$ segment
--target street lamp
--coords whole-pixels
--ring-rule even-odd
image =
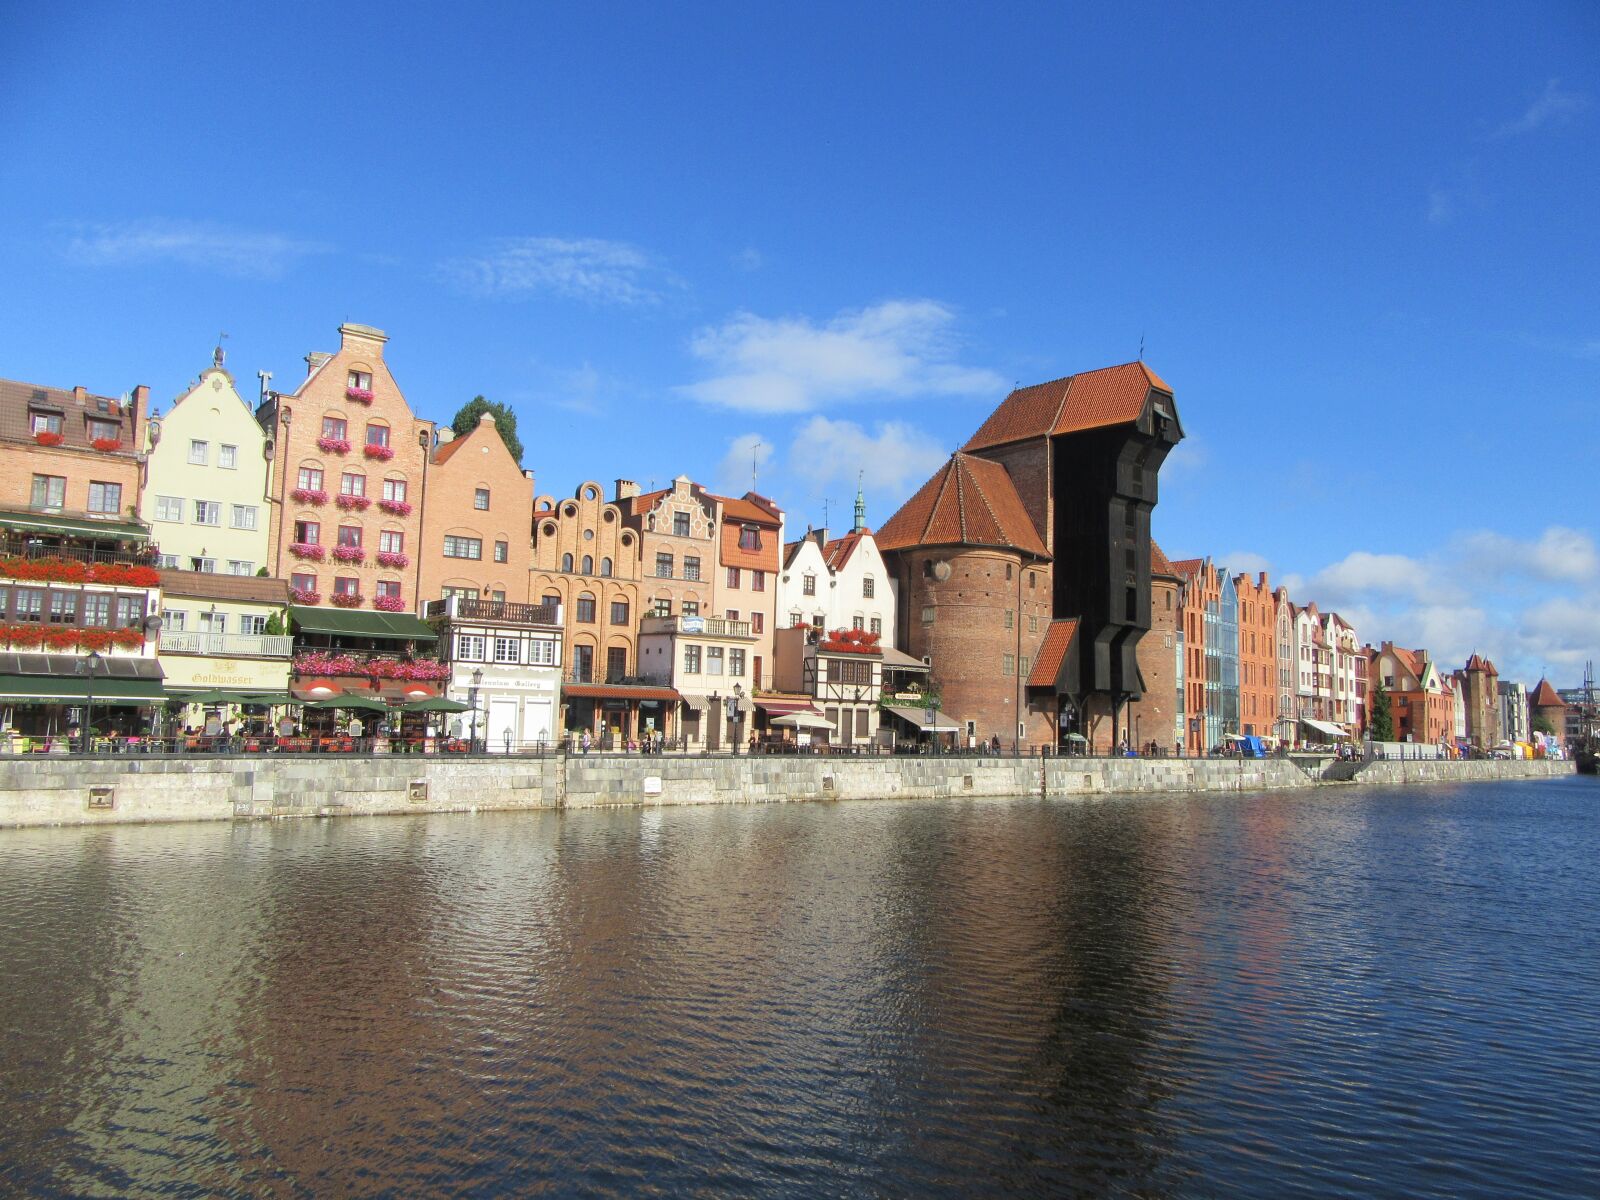
[[[930,737],[931,742],[930,753],[937,754],[939,748],[937,732],[935,728],[938,712],[935,702],[930,698],[927,702],[925,715],[926,719],[925,723]]]
[[[99,651],[91,650],[85,658],[78,661],[76,665],[76,672],[86,676],[86,717],[82,742],[82,751],[88,753],[92,751],[93,743],[93,686],[94,668],[101,659]]]
[[[733,687],[733,693],[728,702],[727,708],[728,718],[733,727],[732,744],[732,753],[737,756],[741,731],[739,725],[743,692],[742,685],[736,683]]]
[[[476,752],[477,746],[476,740],[478,717],[478,695],[483,676],[482,668],[475,668],[471,676],[472,684],[470,689],[469,702],[472,710],[469,740],[469,752]]]
[[[721,734],[719,724],[722,720],[722,701],[719,691],[714,690],[708,698],[707,711],[705,752],[720,748]]]

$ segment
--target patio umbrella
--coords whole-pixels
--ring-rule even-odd
[[[441,697],[432,697],[422,700],[406,703],[398,707],[400,712],[441,712],[450,713],[470,711],[471,705]]]
[[[313,709],[358,710],[380,712],[387,712],[389,707],[384,701],[375,698],[355,696],[345,696],[326,700],[307,702],[303,707]]]
[[[820,729],[830,730],[834,728],[834,724],[825,718],[806,713],[797,712],[774,718],[770,723],[775,726],[784,726],[797,728]]]

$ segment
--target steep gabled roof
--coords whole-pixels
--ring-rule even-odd
[[[1012,391],[962,449],[971,451],[1040,436],[1069,433],[1106,426],[1131,423],[1139,418],[1151,388],[1170,393],[1171,389],[1140,361],[1086,372]]]
[[[1546,678],[1542,678],[1530,694],[1528,703],[1532,707],[1566,707],[1565,703],[1557,692]]]
[[[1040,646],[1027,682],[1028,687],[1053,688],[1056,684],[1062,664],[1075,638],[1078,626],[1077,618],[1052,621]]]
[[[1204,565],[1204,558],[1193,558],[1182,560],[1172,561],[1168,563],[1171,573],[1182,579],[1192,579],[1200,573]]]
[[[1152,537],[1151,543],[1150,562],[1151,575],[1178,577],[1176,570],[1159,546]]]
[[[824,561],[831,570],[837,572],[847,564],[864,537],[873,537],[871,529],[864,529],[860,531],[854,531],[826,543],[823,548]]]
[[[724,520],[778,525],[781,521],[781,512],[773,502],[755,493],[748,493],[743,497],[728,497],[705,493],[710,499],[720,501],[723,507]]]
[[[999,464],[957,452],[877,533],[879,550],[896,550],[919,546],[952,545],[1008,547],[1043,558],[1050,558],[1006,470]]]

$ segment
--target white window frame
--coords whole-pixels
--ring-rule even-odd
[[[187,462],[191,465],[209,466],[209,442],[201,439],[190,439]]]
[[[238,447],[230,444],[219,444],[218,468],[232,470],[237,469]]]
[[[209,527],[221,527],[221,502],[197,499],[194,502],[194,509],[193,524]],[[212,520],[204,519],[207,514],[214,516]]]
[[[259,514],[257,506],[250,505],[232,504],[231,509],[231,527],[235,529],[254,531],[258,528],[258,520]]]

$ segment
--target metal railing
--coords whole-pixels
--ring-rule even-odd
[[[750,622],[707,616],[680,616],[646,616],[641,623],[640,634],[660,634],[675,633],[716,637],[753,638]]]
[[[447,617],[458,619],[492,622],[499,621],[523,624],[561,625],[561,604],[552,602],[533,604],[475,599],[454,596],[446,599],[430,601],[425,605],[425,615],[430,618]]]
[[[159,638],[159,652],[164,653],[251,657],[288,658],[292,655],[293,637],[286,635],[259,635],[177,631],[163,629]]]
[[[47,559],[56,558],[69,561],[89,563],[155,565],[158,551],[153,543],[141,543],[134,549],[92,547],[48,544],[36,539],[0,539],[0,556],[30,559]],[[108,532],[107,539],[117,536]]]

